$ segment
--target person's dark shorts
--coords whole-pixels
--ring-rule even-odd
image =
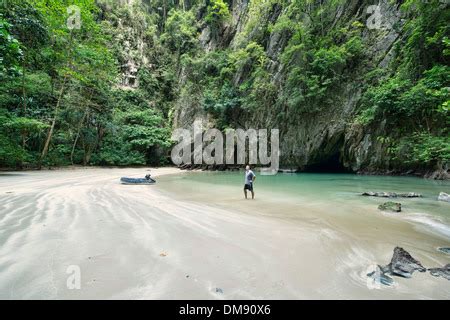
[[[252,192],[253,192],[253,185],[251,184],[245,184],[244,186],[244,190],[248,190]]]

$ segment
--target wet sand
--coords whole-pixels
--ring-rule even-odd
[[[240,193],[223,199],[212,200],[207,194],[197,199],[183,199],[182,191],[152,186],[124,186],[119,183],[120,176],[142,177],[147,171],[142,169],[91,169],[0,173],[0,299],[450,299],[450,281],[427,274],[415,273],[412,279],[395,278],[395,286],[374,288],[367,284],[366,272],[374,263],[387,264],[396,245],[401,245],[427,267],[441,266],[450,262],[448,255],[436,253],[436,247],[450,244],[448,239],[418,231],[415,225],[390,216],[363,212],[360,217],[333,217],[333,203],[325,208],[314,203],[306,205],[300,210],[289,205],[284,207],[267,199],[244,201]],[[81,273],[81,289],[67,289],[68,266],[79,266]],[[176,168],[152,169],[152,174],[157,180],[169,174],[182,174]],[[324,216],[323,211],[332,212]]]

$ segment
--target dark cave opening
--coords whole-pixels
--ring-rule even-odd
[[[323,159],[313,164],[306,166],[304,172],[324,173],[354,173],[351,169],[344,166],[342,160],[340,152],[336,152],[329,157]]]

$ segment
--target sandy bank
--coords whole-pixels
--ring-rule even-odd
[[[415,277],[421,281],[398,280],[398,287],[372,290],[367,287],[365,275],[368,266],[375,261],[389,261],[391,252],[373,246],[370,234],[350,233],[346,227],[332,224],[317,217],[312,213],[295,220],[274,218],[267,215],[244,214],[232,206],[228,208],[197,202],[178,200],[166,192],[160,192],[157,186],[125,186],[118,184],[121,175],[140,177],[146,174],[146,169],[87,169],[0,173],[0,299],[102,299],[106,298],[133,299],[250,299],[255,298],[268,299],[336,298],[340,299],[423,298],[450,298],[449,281],[420,274]],[[68,271],[69,266],[78,266],[81,272],[81,288],[73,290],[67,288]],[[169,174],[180,174],[176,168],[151,169],[152,175],[157,179]],[[393,221],[389,228],[401,231],[405,228]]]

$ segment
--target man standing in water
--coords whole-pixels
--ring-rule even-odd
[[[254,199],[255,193],[254,195],[253,184],[254,180],[255,182],[256,176],[251,169],[250,171],[250,167],[248,164],[246,167],[245,175],[245,179],[244,192],[246,200],[247,198],[247,190],[251,191],[252,195],[252,199]]]

